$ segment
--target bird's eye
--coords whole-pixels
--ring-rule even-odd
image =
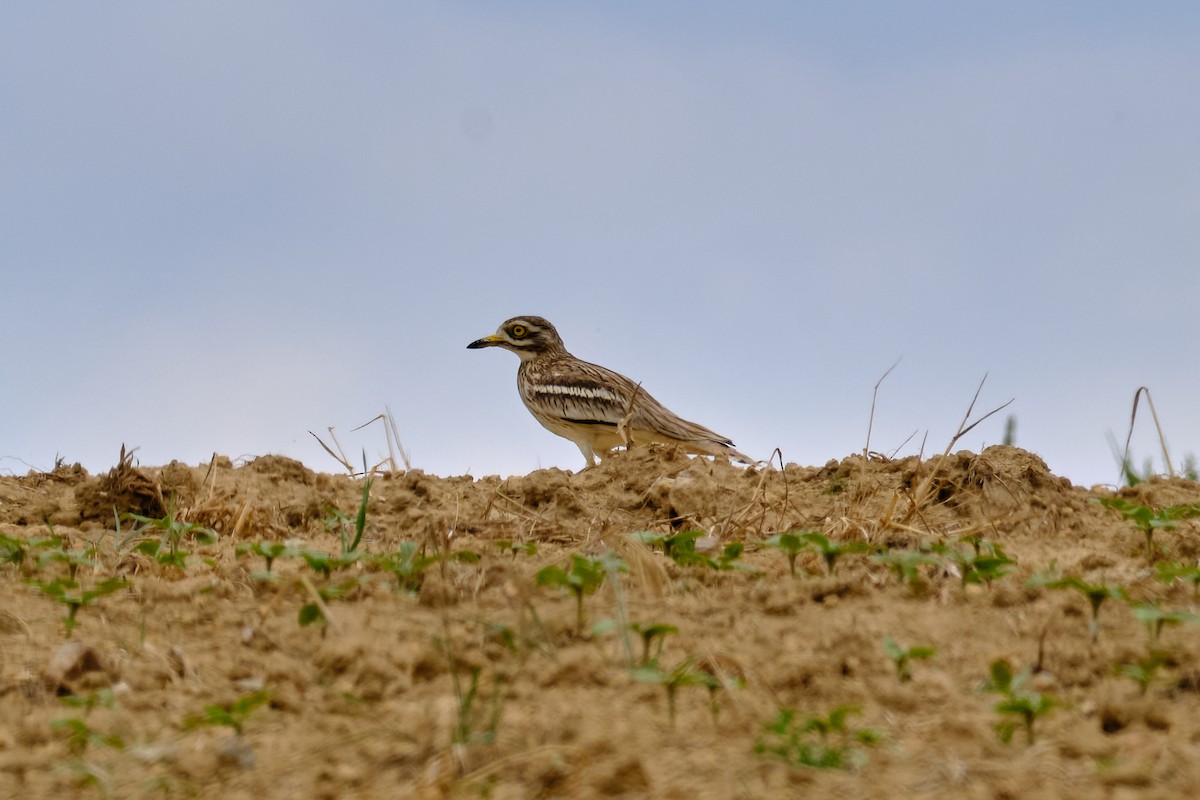
[[[528,332],[525,326],[519,325],[514,325],[510,330],[511,335],[515,338],[523,338]]]

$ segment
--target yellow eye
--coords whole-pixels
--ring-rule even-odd
[[[515,338],[523,338],[527,334],[527,330],[525,326],[519,325],[514,325],[510,330],[511,335]]]

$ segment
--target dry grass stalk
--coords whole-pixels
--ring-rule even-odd
[[[310,430],[309,432],[329,455],[337,461],[347,470],[352,478],[356,475],[353,465],[349,461],[336,437],[333,426],[329,426],[327,429],[329,435],[334,444],[337,448],[337,453],[331,448],[316,434]]]
[[[974,422],[968,424],[976,402],[987,378],[986,372],[978,386],[976,391],[960,425],[942,453],[934,463],[930,471],[918,485],[911,500],[914,506],[914,510],[918,509],[927,502],[932,487],[942,465],[960,439],[978,425],[1014,402],[1015,397],[988,412]]]
[[[873,422],[876,406],[878,391],[882,383],[900,362],[902,357],[896,360],[881,376],[874,385],[866,439],[863,451],[864,459],[870,459],[870,442],[873,426]]]
[[[1131,419],[1121,463],[1123,477],[1130,472],[1129,455],[1129,449],[1137,414],[1140,397],[1144,394],[1148,406],[1149,406],[1158,437],[1165,464],[1170,477],[1175,477],[1175,472],[1168,452],[1166,440],[1161,427],[1149,389],[1145,386],[1140,386],[1135,392],[1132,408]]]

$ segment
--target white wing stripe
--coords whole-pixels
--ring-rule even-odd
[[[533,394],[561,395],[568,397],[576,397],[586,399],[599,399],[614,402],[619,402],[619,398],[612,390],[601,387],[593,387],[547,384],[540,384],[533,387]]]

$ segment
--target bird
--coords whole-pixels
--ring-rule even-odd
[[[685,420],[662,405],[634,381],[608,368],[579,359],[567,351],[555,326],[540,316],[520,316],[507,319],[493,334],[470,342],[468,349],[500,347],[514,352],[520,359],[517,375],[518,392],[528,411],[548,430],[575,443],[590,468],[617,446],[653,442],[676,445],[692,454],[724,456],[750,464],[752,460],[735,449],[732,440],[696,423]]]

